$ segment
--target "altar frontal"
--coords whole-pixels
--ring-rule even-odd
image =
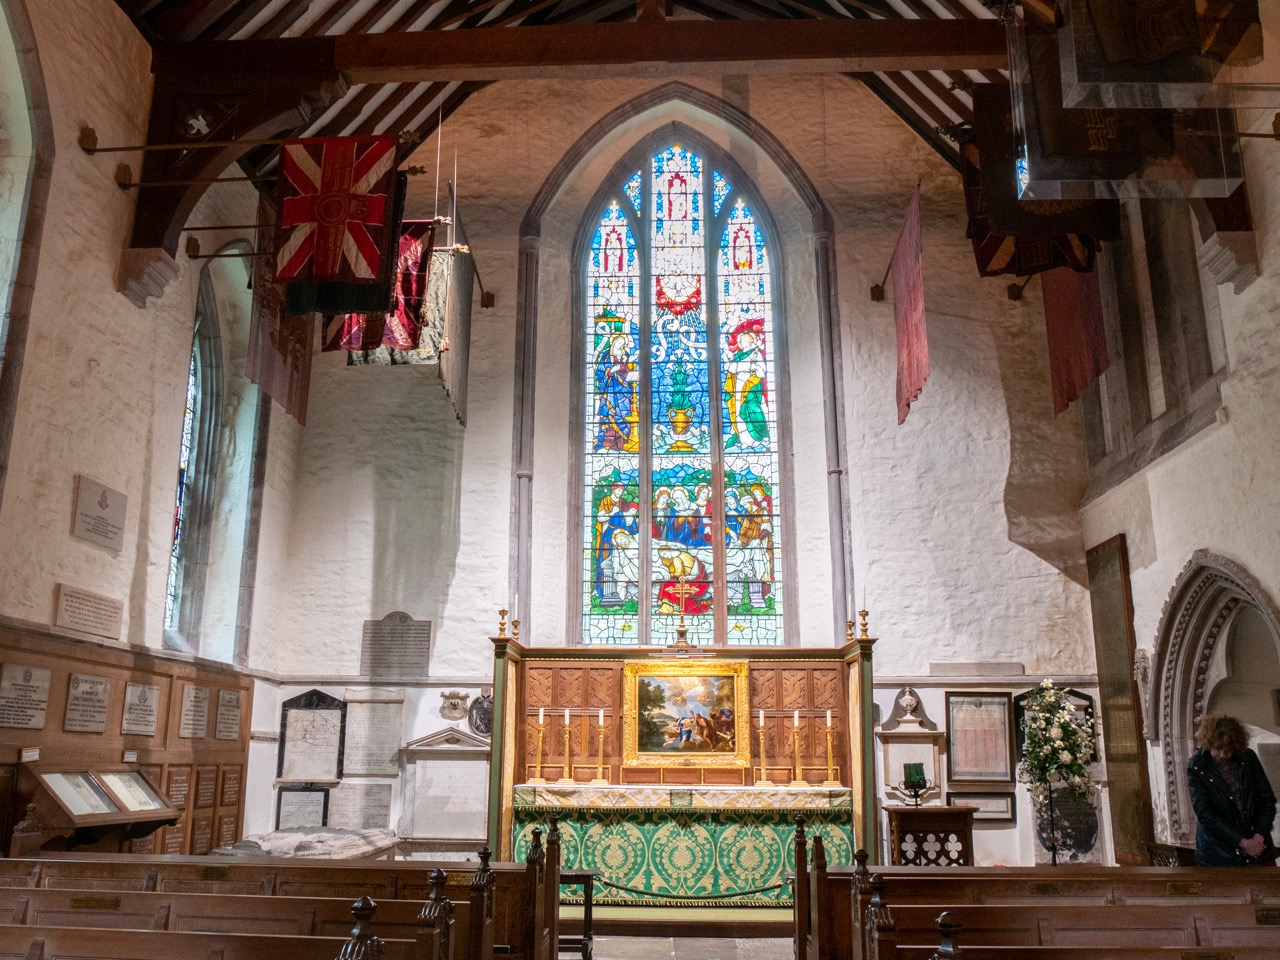
[[[786,877],[795,870],[791,840],[797,816],[804,816],[809,831],[822,836],[830,864],[850,864],[856,847],[874,848],[874,787],[864,732],[870,730],[871,637],[848,637],[840,648],[569,648],[527,647],[501,630],[495,641],[495,683],[503,719],[495,724],[489,843],[505,857],[525,857],[535,830],[558,818],[562,870],[598,870],[594,900],[598,904],[685,906],[788,906],[794,898]],[[566,888],[566,901],[581,900],[580,888]]]

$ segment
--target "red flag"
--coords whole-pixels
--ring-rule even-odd
[[[890,270],[892,274],[897,347],[897,383],[896,394],[899,425],[904,422],[908,414],[910,404],[918,398],[930,371],[925,324],[922,234],[920,218],[920,189],[918,185],[910,201],[890,262]]]
[[[1070,403],[1110,365],[1104,330],[1102,307],[1096,271],[1083,272],[1061,267],[1040,274],[1041,278],[1055,415],[1065,411]]]
[[[394,206],[390,201],[396,162],[396,139],[390,136],[322,138],[287,141],[282,147],[277,192],[280,215],[276,249],[276,281],[281,282],[321,281],[372,282],[385,278],[388,229]]]
[[[305,424],[314,333],[312,317],[288,315],[285,311],[283,289],[272,281],[268,257],[258,257],[253,260],[253,291],[250,332],[246,362],[246,376],[301,423]],[[268,200],[261,198],[259,204],[258,221],[261,253],[273,254],[275,212]]]

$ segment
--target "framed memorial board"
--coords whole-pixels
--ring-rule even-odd
[[[948,782],[1011,783],[1014,778],[1014,758],[1012,728],[1012,695],[1007,692],[969,692],[959,693],[946,691]]]
[[[280,830],[301,827],[315,827],[327,825],[329,794],[328,788],[280,786],[276,822],[276,829]]]
[[[658,661],[650,663],[626,663],[624,670],[623,766],[749,767],[750,761],[748,666],[746,662]]]
[[[277,776],[280,780],[298,782],[328,782],[340,780],[343,776],[344,738],[347,704],[318,690],[312,690],[283,702],[281,710],[281,732]]]
[[[1016,795],[1011,793],[953,792],[947,795],[947,805],[975,807],[974,822],[993,822],[1016,823]]]

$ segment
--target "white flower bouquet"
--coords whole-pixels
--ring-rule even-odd
[[[1083,721],[1077,718],[1064,692],[1055,688],[1051,680],[1046,679],[1026,697],[1024,704],[1024,756],[1018,768],[1019,780],[1030,784],[1035,803],[1040,806],[1048,801],[1051,785],[1063,784],[1082,799],[1090,799],[1094,788],[1088,765],[1093,760],[1095,739],[1092,718]]]

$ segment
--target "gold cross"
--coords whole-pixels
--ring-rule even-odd
[[[687,646],[687,631],[684,618],[684,606],[687,599],[696,593],[699,588],[689,584],[687,576],[681,575],[678,579],[678,585],[670,588],[670,592],[676,595],[679,601],[679,618],[676,631],[677,641],[675,645],[680,646]]]

